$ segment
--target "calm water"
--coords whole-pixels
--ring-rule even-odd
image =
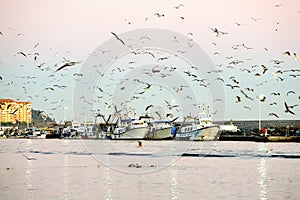
[[[137,148],[137,141],[70,140],[14,139],[0,139],[0,199],[134,199],[266,199],[300,199],[300,143],[265,143],[243,142],[193,142],[171,141],[143,141],[143,148]]]

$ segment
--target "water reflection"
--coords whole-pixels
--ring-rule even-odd
[[[265,158],[262,158],[260,161],[258,169],[259,177],[260,178],[258,182],[260,189],[260,199],[262,200],[266,200],[267,198],[267,173],[266,162]],[[265,143],[264,143],[260,145],[258,150],[260,151],[258,152],[268,153],[267,150],[266,146],[265,148]]]
[[[104,187],[105,191],[105,196],[103,197],[107,200],[113,199],[111,197],[111,191],[112,193],[111,187],[112,183],[111,179],[111,175],[110,168],[108,167],[104,167],[104,179],[105,189]]]
[[[175,200],[177,199],[178,192],[177,185],[178,184],[177,177],[177,172],[175,163],[177,162],[173,161],[170,166],[171,183],[171,194],[172,198],[170,199]]]
[[[26,169],[25,178],[27,189],[28,193],[27,191],[28,196],[27,199],[33,199],[33,192],[32,175],[32,160],[28,160],[28,159],[26,160],[27,164]],[[32,141],[30,140],[32,139],[28,139],[26,144],[27,148],[31,148]]]
[[[66,200],[69,199],[69,174],[68,167],[70,166],[69,163],[69,155],[67,154],[65,154],[63,160],[63,170],[62,175],[63,179],[64,193],[64,197]],[[64,140],[63,144],[64,146],[68,146],[68,140]]]

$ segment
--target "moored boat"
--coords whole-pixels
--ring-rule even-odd
[[[169,120],[156,120],[151,123],[149,132],[147,135],[147,139],[154,140],[160,140],[169,139],[173,139],[175,135],[175,130],[176,128],[171,125]]]
[[[116,128],[115,127],[112,133],[108,135],[108,138],[115,140],[128,139],[126,140],[135,139],[145,139],[149,131],[148,123],[146,120],[142,119],[137,119],[139,120],[133,119],[122,119],[124,120],[120,120],[120,122]]]
[[[214,140],[218,139],[219,133],[220,128],[219,125],[215,124],[212,123],[212,119],[208,112],[204,110],[201,111],[198,117],[198,120],[194,118],[190,117],[187,117],[184,121],[179,131],[176,135],[176,138],[180,140],[204,141],[210,140]]]

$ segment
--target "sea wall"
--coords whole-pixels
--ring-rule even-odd
[[[289,128],[296,127],[300,127],[300,120],[261,120],[261,128],[265,127],[268,128],[272,128],[285,127],[289,126]],[[258,129],[259,127],[259,121],[257,120],[240,120],[234,121],[234,120],[232,121],[216,121],[213,123],[220,124],[230,124],[231,122],[240,129],[244,129],[249,130]]]

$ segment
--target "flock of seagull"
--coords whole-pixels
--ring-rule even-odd
[[[269,75],[277,81],[282,82],[287,79],[293,79],[297,82],[300,76],[300,69],[285,69],[281,66],[284,65],[285,60],[273,59],[269,61],[269,66],[262,64],[253,65],[250,67],[240,68],[246,65],[244,60],[236,59],[232,56],[225,56],[227,63],[218,65],[216,70],[207,71],[203,73],[213,74],[217,74],[215,81],[223,82],[224,88],[228,88],[230,92],[233,91],[236,95],[235,103],[240,104],[246,99],[248,101],[255,101],[253,95],[256,89],[249,87],[242,88],[239,77],[232,76],[227,80],[222,76],[224,71],[228,69],[240,70],[242,73],[246,73],[254,77],[260,77]],[[81,61],[72,61],[62,57],[61,64],[55,64],[55,67],[50,67],[45,62],[41,62],[38,50],[40,43],[36,43],[33,47],[35,53],[27,53],[23,51],[18,51],[15,56],[20,56],[26,59],[30,58],[38,70],[42,72],[48,72],[49,83],[43,88],[46,92],[66,89],[69,85],[60,85],[61,79],[68,76],[67,71],[76,65],[80,65]],[[15,76],[13,80],[0,75],[0,82],[1,88],[15,85],[18,79],[25,79],[22,83],[23,94],[18,98],[30,100],[36,98],[40,98],[42,94],[33,93],[34,97],[28,91],[32,84],[39,84],[36,80],[39,75],[35,76],[26,75],[21,77]],[[144,70],[144,73],[150,76],[161,76],[161,78],[172,76],[172,73],[179,70],[175,62],[173,66],[168,65],[158,64],[149,69]],[[181,73],[188,78],[197,83],[199,87],[209,88],[210,83],[204,78],[199,77],[194,71],[198,69],[196,66],[191,66],[190,69],[183,70]],[[256,98],[261,102],[268,102],[271,107],[277,105],[277,101],[269,102],[270,96],[289,96],[294,95],[300,101],[300,97],[297,91],[289,90],[285,94],[275,91],[268,91],[262,96]],[[149,55],[158,62],[162,62],[171,60],[171,56],[165,56],[157,57],[156,53],[149,50],[140,50],[129,48],[133,55]],[[137,78],[133,80],[124,80],[124,85],[120,90],[124,90],[126,86],[126,82],[131,81],[144,86],[142,91],[137,95],[142,95],[153,87],[153,85]],[[299,104],[290,105],[284,100],[283,111],[288,114],[296,115],[295,108]],[[208,27],[217,38],[226,37],[229,33],[218,28],[214,27]],[[286,51],[281,53],[288,59],[292,58],[299,62],[300,57],[296,52]],[[250,51],[254,49],[243,43],[233,45],[231,50],[236,51],[243,49]],[[50,102],[50,104],[57,105],[52,108],[51,113],[60,108],[65,100],[58,97],[57,101]],[[185,88],[190,86],[181,84],[173,88],[175,93],[183,92]],[[111,32],[112,36],[124,46],[127,46],[126,42],[114,32]],[[72,74],[73,78],[77,81],[84,77],[83,73],[76,72]],[[172,105],[169,100],[165,100],[166,106],[171,110],[180,107],[179,105]],[[126,69],[118,67],[109,72],[113,74],[124,71]],[[162,18],[167,15],[158,12],[153,14],[156,18]],[[280,119],[280,115],[272,111],[267,115]],[[94,86],[100,93],[106,92],[104,87]],[[145,105],[145,112],[154,107],[153,104]],[[0,40],[5,39],[5,33],[0,30]],[[150,36],[143,36],[139,40],[151,40]],[[98,70],[99,76],[108,76],[110,75]],[[267,83],[268,79],[263,82],[255,84],[258,87]],[[45,93],[42,97],[46,103],[49,97]],[[81,99],[87,103],[93,102],[82,96]],[[177,10],[183,8],[184,4],[173,7]],[[256,22],[260,21],[263,19],[251,17],[251,19]],[[244,104],[244,109],[251,111],[251,107]],[[129,66],[133,65],[138,62],[134,60],[128,63]],[[232,22],[239,27],[246,25],[236,22]],[[113,105],[104,101],[105,107],[110,107]],[[110,52],[112,50],[102,50],[103,55]],[[213,102],[221,102],[225,99],[214,99]],[[99,96],[95,101],[102,101],[103,96]],[[172,113],[167,113],[166,117],[173,117]],[[186,35],[193,37],[194,33],[190,32]],[[213,56],[220,55],[220,52],[214,52]],[[180,42],[175,36],[173,42]],[[186,100],[193,98],[186,94]],[[133,96],[132,99],[138,99],[140,96]],[[212,42],[213,46],[217,46],[217,42]],[[181,21],[186,17],[180,16]],[[180,51],[181,54],[184,55],[185,51]],[[264,51],[270,51],[266,47]],[[129,67],[130,71],[135,67]],[[126,20],[130,26],[132,24]],[[193,47],[190,43],[189,48]],[[277,8],[281,5],[275,5]],[[17,34],[19,37],[23,34]],[[145,21],[149,20],[148,16]],[[54,95],[54,92],[49,95]]]

